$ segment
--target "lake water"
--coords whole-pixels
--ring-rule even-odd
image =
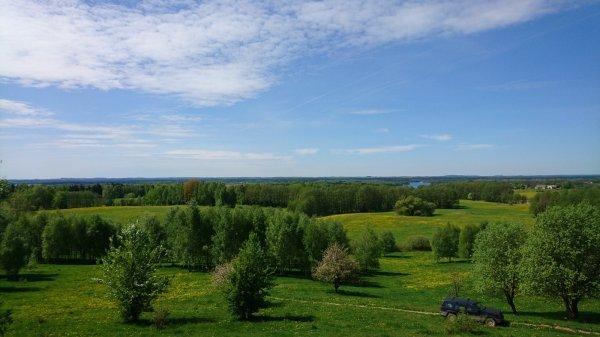
[[[417,188],[421,186],[427,186],[431,184],[429,182],[419,181],[411,181],[413,182],[409,182],[409,186],[413,188]]]

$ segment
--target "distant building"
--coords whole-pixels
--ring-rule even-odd
[[[558,189],[558,186],[556,185],[547,185],[539,184],[541,185],[536,185],[535,188],[537,190],[553,190]]]

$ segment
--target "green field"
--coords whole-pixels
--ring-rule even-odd
[[[259,317],[252,322],[239,322],[229,318],[224,301],[210,285],[208,273],[188,272],[178,268],[164,268],[160,271],[172,277],[172,287],[155,306],[171,311],[170,323],[165,330],[157,330],[151,324],[152,313],[144,314],[142,322],[136,325],[120,323],[114,306],[104,299],[102,286],[93,281],[100,271],[96,265],[38,265],[23,271],[28,281],[16,282],[0,281],[0,290],[4,295],[5,307],[13,308],[15,321],[9,336],[221,336],[225,335],[270,336],[312,335],[317,336],[444,336],[444,320],[435,314],[441,301],[450,290],[450,273],[459,272],[465,279],[463,296],[480,299],[485,305],[501,308],[512,323],[511,327],[481,328],[481,334],[488,336],[549,336],[573,334],[548,327],[527,326],[522,323],[567,327],[600,333],[600,301],[584,301],[580,308],[582,315],[578,321],[564,321],[561,302],[529,297],[517,297],[517,307],[522,313],[517,317],[507,313],[508,308],[502,300],[475,293],[471,290],[472,277],[469,262],[435,263],[430,252],[412,252],[408,253],[395,253],[381,259],[381,270],[365,277],[362,286],[344,286],[341,293],[335,294],[330,287],[302,275],[278,277],[270,297],[271,307],[260,312]],[[371,226],[377,230],[389,229],[395,233],[399,241],[412,234],[431,235],[435,228],[448,222],[460,225],[485,221],[519,221],[529,224],[533,222],[525,204],[512,206],[482,202],[462,201],[460,210],[437,210],[436,216],[427,218],[401,217],[390,212],[338,215],[329,217],[343,222],[352,238],[366,226]],[[99,213],[116,221],[131,220],[146,213],[164,215],[168,207],[103,207],[92,209],[67,210],[63,213]],[[417,313],[404,310],[422,311]]]

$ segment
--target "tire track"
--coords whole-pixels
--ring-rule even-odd
[[[274,300],[295,302],[307,304],[336,306],[345,307],[352,307],[362,309],[372,309],[393,311],[423,315],[436,316],[440,313],[435,312],[415,310],[391,307],[377,306],[347,303],[342,303],[319,301],[315,301],[296,299],[284,298],[269,296],[269,298]],[[542,328],[558,330],[564,332],[577,333],[587,335],[595,335],[600,336],[600,332],[571,328],[557,325],[543,324],[539,324],[511,321],[510,325],[519,325],[531,328]]]

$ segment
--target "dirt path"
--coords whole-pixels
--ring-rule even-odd
[[[318,301],[313,301],[296,299],[282,298],[270,296],[269,298],[274,300],[287,301],[309,304],[348,307],[353,307],[363,309],[368,309],[385,310],[409,313],[423,315],[436,316],[440,314],[437,312],[423,311],[380,306],[363,305],[359,304],[345,303],[341,303]],[[519,325],[534,328],[542,328],[558,330],[564,332],[577,333],[587,335],[596,335],[600,336],[600,332],[591,331],[587,330],[575,329],[557,325],[543,324],[538,324],[522,322],[511,321],[510,325]]]

